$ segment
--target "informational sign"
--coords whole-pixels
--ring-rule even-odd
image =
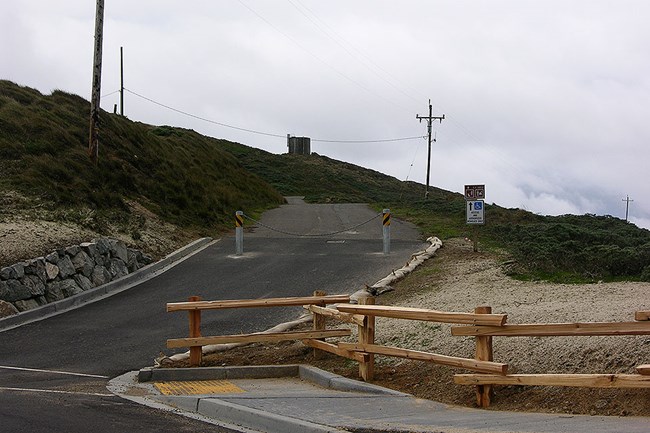
[[[484,200],[467,200],[466,203],[466,224],[475,224],[479,225],[481,224],[485,224],[484,213]]]
[[[464,188],[465,200],[485,200],[485,185],[465,185]]]

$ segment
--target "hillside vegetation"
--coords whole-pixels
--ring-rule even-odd
[[[87,154],[88,130],[88,101],[58,90],[45,97],[35,90],[18,86],[6,81],[0,81],[0,160],[2,164],[2,189],[15,189],[25,195],[38,197],[45,206],[76,208],[91,207],[103,214],[128,210],[124,200],[136,200],[166,220],[178,225],[211,229],[229,222],[237,208],[253,212],[275,206],[283,200],[276,190],[261,179],[242,168],[234,156],[218,148],[217,141],[188,130],[165,127],[155,127],[131,121],[121,116],[103,113],[100,128],[100,161],[97,167],[90,164]]]
[[[0,203],[8,203],[15,192],[33,200],[31,205],[49,209],[49,217],[71,220],[99,231],[107,231],[114,221],[132,217],[130,203],[137,202],[167,222],[204,234],[231,228],[233,212],[240,209],[252,215],[283,203],[282,195],[304,195],[310,202],[367,202],[376,208],[389,207],[395,216],[415,222],[427,236],[435,235],[441,238],[469,237],[474,234],[465,224],[464,198],[459,194],[433,188],[427,201],[423,199],[424,186],[413,182],[403,182],[375,171],[320,156],[277,155],[240,144],[207,137],[186,129],[142,124],[117,115],[103,113],[100,134],[100,164],[96,167],[90,164],[87,153],[89,103],[83,98],[60,91],[48,95],[7,81],[0,81]],[[596,215],[547,217],[520,210],[491,205],[486,207],[487,224],[479,230],[482,247],[503,250],[513,258],[512,273],[523,278],[537,278],[560,281],[588,281],[626,279],[650,281],[650,232],[613,217]]]

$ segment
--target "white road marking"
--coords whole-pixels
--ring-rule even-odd
[[[107,376],[88,374],[69,372],[60,371],[54,370],[48,370],[40,369],[26,368],[7,366],[0,366],[0,369],[7,369],[12,370],[27,371],[45,373],[68,375],[84,377],[100,378],[105,379],[109,379],[109,377]]]
[[[91,396],[108,397],[112,397],[115,395],[113,394],[91,393],[77,392],[57,390],[36,389],[20,388],[4,387],[0,387],[0,391],[12,391],[25,392],[48,393],[63,394],[82,395]]]

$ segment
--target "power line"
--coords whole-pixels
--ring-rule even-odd
[[[274,137],[281,138],[285,138],[287,135],[276,134],[259,131],[254,130],[235,126],[216,121],[198,116],[175,108],[168,105],[164,104],[142,95],[135,92],[127,88],[125,88],[126,91],[138,97],[165,108],[183,115],[190,117],[213,124],[224,127],[255,134]]]
[[[299,2],[288,0],[288,2],[314,25],[319,30],[326,36],[333,41],[339,46],[353,59],[357,61],[376,76],[394,89],[416,102],[418,99],[406,92],[388,79],[377,72],[375,69],[377,69],[395,81],[400,82],[394,76],[378,65],[363,51],[347,40],[321,19],[317,16],[315,12],[305,5]],[[356,52],[353,52],[345,45],[347,45]],[[362,61],[362,58],[366,58],[367,62]],[[406,110],[406,107],[399,107]]]
[[[120,92],[120,90],[115,90],[117,91],[114,91],[110,93],[106,94],[102,94],[101,96],[102,98],[110,96]]]
[[[167,105],[152,99],[124,87],[125,91],[131,94],[154,104],[175,112],[198,120],[224,127],[244,132],[278,138],[286,138],[286,134],[279,134],[255,130],[231,125],[202,117]],[[404,137],[380,139],[356,140],[342,140],[320,139],[311,139],[312,142],[335,143],[361,144],[366,143],[375,143],[394,142],[412,140],[424,138],[423,136],[415,136],[411,137]]]
[[[304,45],[279,28],[242,0],[238,0],[239,3],[281,35],[288,39],[295,45],[302,50],[346,80],[370,94],[387,102],[403,109],[403,110],[407,110],[407,108],[402,106],[396,102],[372,90],[360,82],[347,75],[320,57],[310,50]]]
[[[413,159],[410,165],[409,170],[405,179],[405,181],[408,181],[415,162],[421,143],[422,142],[418,143],[417,144],[414,154]],[[423,139],[427,137],[425,136],[421,137],[423,138]]]
[[[337,140],[315,139],[311,139],[312,142],[337,143],[373,143],[392,142],[405,141],[426,138],[426,136],[411,136],[413,137],[392,138],[386,139],[364,140]]]

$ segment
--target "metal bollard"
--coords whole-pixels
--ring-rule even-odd
[[[383,254],[390,254],[390,209],[384,209],[383,212]]]
[[[236,224],[236,255],[242,255],[243,253],[243,211],[237,211],[235,220]]]

